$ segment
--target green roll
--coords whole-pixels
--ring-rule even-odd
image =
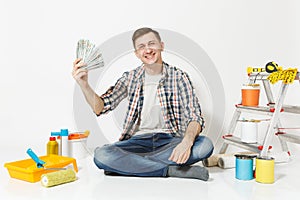
[[[66,170],[62,170],[48,173],[41,176],[41,184],[45,187],[50,187],[66,183],[71,182],[76,180],[76,174],[74,170],[72,169],[68,169]]]

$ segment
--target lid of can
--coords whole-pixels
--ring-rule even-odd
[[[56,141],[56,137],[51,136],[49,139],[51,141]]]
[[[89,136],[83,133],[71,133],[70,135],[69,133],[68,139],[70,140],[79,139],[83,139],[88,137]]]
[[[273,157],[265,156],[261,156],[257,157],[257,159],[262,160],[274,160],[274,158]]]
[[[255,90],[260,89],[260,84],[243,84],[242,89],[257,89]]]
[[[243,159],[252,159],[256,157],[256,155],[252,155],[242,154],[235,154],[236,158]]]

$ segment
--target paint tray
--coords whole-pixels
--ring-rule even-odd
[[[72,164],[73,169],[77,172],[78,172],[77,163],[76,164],[76,159],[57,155],[54,155],[50,154],[52,155],[42,156],[38,158],[44,161],[45,161],[44,168],[38,168],[36,162],[32,159],[28,159],[7,163],[3,164],[8,170],[10,177],[30,182],[36,182],[40,181],[41,177],[41,175],[52,172],[58,170],[52,170],[50,169],[57,168],[63,168]]]

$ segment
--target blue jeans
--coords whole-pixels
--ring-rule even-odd
[[[174,148],[181,142],[182,138],[180,137],[174,137],[170,134],[162,133],[149,133],[133,136],[127,140],[105,145],[101,147],[95,148],[94,161],[98,168],[108,171],[124,175],[134,176],[167,177],[168,165],[179,165],[172,161],[168,160]],[[214,148],[210,139],[204,136],[198,136],[195,140],[194,144],[191,150],[191,154],[188,160],[184,165],[190,165],[209,157],[212,153]]]

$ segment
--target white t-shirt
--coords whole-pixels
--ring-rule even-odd
[[[163,130],[166,129],[165,122],[164,123],[162,112],[157,94],[157,90],[162,74],[156,75],[150,75],[145,72],[144,94],[144,98],[143,107],[141,113],[140,125],[139,126],[135,135],[139,134],[155,132],[167,132]]]

